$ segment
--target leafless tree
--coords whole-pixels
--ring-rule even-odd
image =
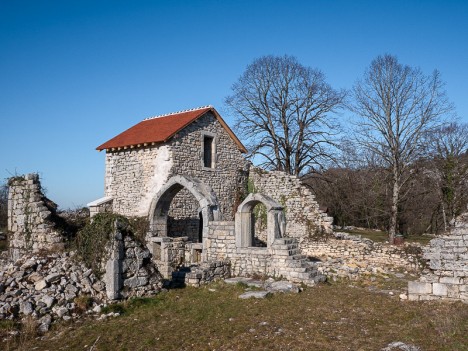
[[[361,147],[374,153],[391,176],[392,197],[391,202],[389,232],[389,239],[392,243],[397,230],[399,206],[403,196],[402,189],[411,176],[410,168],[413,162],[419,158],[425,150],[424,145],[425,135],[434,128],[438,126],[442,117],[453,109],[452,105],[448,102],[439,73],[435,71],[430,75],[426,76],[419,69],[400,64],[396,57],[387,54],[374,59],[361,80],[357,82],[353,88],[353,101],[350,109],[359,117],[356,121],[356,141]]]
[[[252,157],[265,167],[297,175],[319,168],[332,157],[330,149],[334,144],[334,137],[338,132],[336,120],[331,116],[341,105],[345,96],[345,92],[335,90],[325,82],[325,77],[319,70],[301,65],[296,58],[289,56],[278,57],[266,56],[254,60],[239,79],[232,87],[232,94],[226,98],[225,102],[229,109],[236,117],[235,129],[248,146]]]
[[[468,149],[468,124],[461,124],[456,122],[452,122],[438,128],[428,135],[428,142],[430,154],[431,167],[428,170],[434,183],[436,192],[438,193],[445,231],[447,230],[448,222],[453,219],[465,209],[468,193],[468,157],[467,153]]]

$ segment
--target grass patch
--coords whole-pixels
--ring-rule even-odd
[[[125,314],[118,318],[101,321],[89,320],[80,325],[58,327],[43,339],[32,340],[24,347],[37,350],[79,350],[88,349],[97,341],[93,350],[308,350],[378,350],[394,340],[415,344],[425,350],[463,350],[468,346],[466,338],[468,330],[468,305],[461,303],[422,302],[399,301],[397,297],[374,293],[363,287],[341,282],[309,288],[299,294],[276,294],[272,298],[260,300],[254,299],[242,300],[237,297],[245,290],[242,286],[219,283],[200,288],[189,288],[174,290],[160,294],[154,298],[131,300],[125,303],[110,306],[123,306]]]

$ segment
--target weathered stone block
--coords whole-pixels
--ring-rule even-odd
[[[458,277],[441,277],[440,279],[440,283],[447,284],[460,284],[460,278]]]
[[[432,285],[431,283],[427,283],[414,281],[410,281],[409,283],[408,281],[408,293],[409,295],[414,294],[431,294],[432,292]]]
[[[437,296],[447,296],[447,285],[445,284],[437,283],[433,283],[432,285],[432,289],[433,289],[432,293]]]

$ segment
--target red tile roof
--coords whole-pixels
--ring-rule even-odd
[[[166,142],[178,132],[202,116],[209,111],[213,113],[219,122],[226,130],[238,147],[241,152],[247,152],[247,150],[224,121],[215,109],[211,106],[207,106],[201,108],[188,110],[146,119],[123,132],[96,148],[98,150],[120,149],[124,148],[146,146],[149,144]]]

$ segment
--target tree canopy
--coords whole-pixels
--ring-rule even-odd
[[[334,139],[339,127],[332,115],[342,106],[345,93],[334,89],[326,82],[324,74],[318,70],[301,65],[296,58],[289,56],[278,57],[274,56],[264,56],[253,61],[238,80],[232,87],[232,94],[226,98],[225,103],[236,117],[235,129],[248,146],[251,156],[260,161],[261,165],[269,169],[279,170],[298,175],[320,168],[334,156],[329,149],[334,146]]]

